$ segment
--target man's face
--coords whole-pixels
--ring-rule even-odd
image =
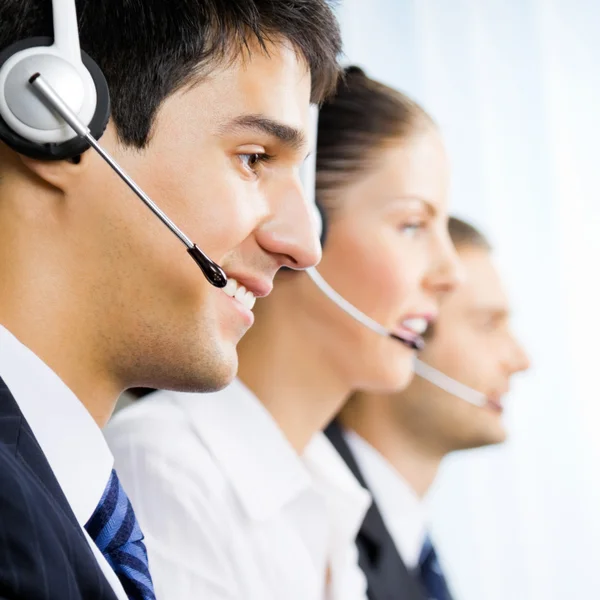
[[[458,251],[466,272],[466,281],[444,299],[432,336],[421,356],[422,360],[451,377],[484,393],[489,400],[483,408],[473,406],[439,389],[424,380],[416,378],[407,391],[395,404],[398,415],[411,430],[443,452],[503,442],[507,434],[502,422],[502,398],[509,390],[511,377],[517,372],[526,370],[529,366],[528,358],[510,329],[508,301],[488,251],[472,247]]]
[[[316,263],[321,254],[297,171],[307,153],[308,115],[311,81],[307,66],[285,42],[270,47],[268,55],[257,47],[250,47],[250,54],[216,70],[199,83],[169,97],[159,111],[148,148],[140,152],[121,147],[111,126],[101,141],[142,188],[177,225],[233,278],[258,296],[268,294],[276,271],[283,265],[304,268]],[[80,302],[95,320],[100,356],[125,384],[191,390],[212,390],[226,385],[237,371],[236,345],[253,322],[252,311],[240,301],[209,285],[182,245],[95,155],[88,151],[82,161],[84,172],[69,193],[76,223],[72,228],[79,250],[77,259],[87,280]]]

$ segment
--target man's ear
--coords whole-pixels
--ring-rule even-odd
[[[50,185],[62,191],[66,191],[70,186],[74,179],[78,178],[88,167],[90,160],[89,151],[70,159],[58,161],[45,161],[34,159],[21,155],[19,157],[24,166],[29,172]]]

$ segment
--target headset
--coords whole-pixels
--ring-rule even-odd
[[[54,38],[38,37],[17,42],[0,53],[0,139],[18,153],[39,160],[58,160],[75,159],[92,147],[136,195],[186,247],[188,253],[200,268],[210,284],[218,288],[226,287],[227,276],[221,267],[213,261],[194,243],[175,224],[98,143],[106,128],[110,115],[110,97],[107,82],[100,68],[80,47],[75,0],[52,0]]]
[[[383,336],[391,338],[406,345],[416,351],[423,350],[425,343],[423,339],[411,340],[405,339],[389,330],[361,311],[329,285],[316,268],[312,267],[305,271],[319,289],[323,293],[340,308],[355,320],[376,333]],[[312,204],[314,211],[314,217],[317,224],[322,246],[326,243],[328,225],[326,211],[319,205],[316,195],[316,168],[318,121],[318,108],[311,105],[311,130],[312,150],[301,171],[301,176],[308,201]],[[414,367],[416,375],[428,381],[437,387],[476,406],[482,407],[488,402],[484,394],[455,380],[415,357]]]

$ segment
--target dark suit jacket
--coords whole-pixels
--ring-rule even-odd
[[[0,378],[0,600],[116,600],[116,596],[101,570],[76,519],[39,445],[13,397],[4,383]]]
[[[410,574],[398,552],[392,538],[386,528],[377,505],[373,503],[367,513],[356,540],[359,553],[359,564],[366,576],[368,584],[368,594],[369,600],[427,600],[427,595],[414,576]],[[340,425],[335,421],[325,430],[326,434],[362,486],[368,488],[352,452],[345,440]]]

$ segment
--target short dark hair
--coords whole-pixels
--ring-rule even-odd
[[[316,199],[320,206],[328,213],[335,208],[336,193],[368,171],[376,157],[376,151],[389,141],[406,138],[412,134],[421,126],[435,126],[432,119],[421,106],[402,93],[368,77],[362,69],[356,66],[348,66],[339,80],[335,93],[323,104],[319,116],[317,152]]]
[[[113,119],[121,142],[141,149],[148,143],[154,119],[162,101],[197,77],[208,72],[222,61],[248,51],[249,43],[256,40],[266,52],[268,42],[287,39],[309,66],[312,79],[312,102],[321,103],[335,87],[338,76],[337,57],[341,50],[341,40],[338,24],[327,0],[111,0],[76,0],[81,46],[98,64],[105,74],[111,94]],[[0,51],[18,41],[31,37],[52,35],[52,0],[0,0]]]
[[[490,243],[482,233],[472,225],[456,217],[450,217],[448,225],[449,234],[454,245],[457,250],[468,248],[475,248],[490,251],[492,248]]]

